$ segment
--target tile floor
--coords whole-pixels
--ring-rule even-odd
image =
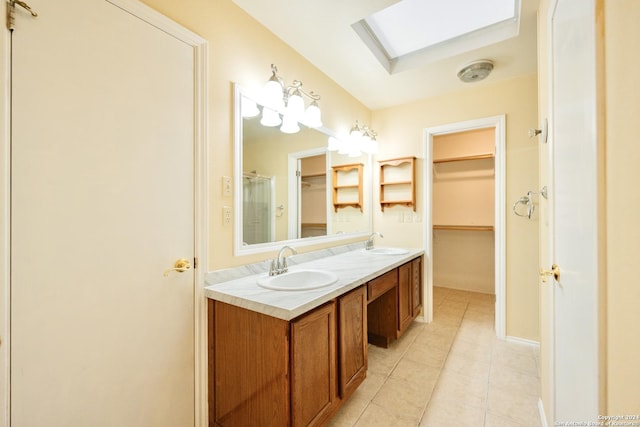
[[[332,421],[330,426],[339,427],[347,426],[366,427],[378,426],[463,427],[540,426],[537,404],[539,396],[539,376],[537,347],[498,340],[494,332],[494,296],[484,294],[434,287],[434,321],[430,324],[414,322],[401,338],[386,349],[370,346],[367,378]]]

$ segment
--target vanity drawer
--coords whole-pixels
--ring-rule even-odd
[[[388,272],[368,282],[368,302],[369,302],[393,288],[397,286],[398,280],[398,273],[397,268],[393,270]]]

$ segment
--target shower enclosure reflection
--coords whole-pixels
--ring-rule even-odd
[[[275,198],[274,185],[275,177],[270,177],[262,176],[254,172],[243,172],[243,233],[242,231],[244,245],[270,242],[274,240],[275,232]]]

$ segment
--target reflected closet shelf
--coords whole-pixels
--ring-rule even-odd
[[[465,156],[461,156],[450,158],[433,159],[433,164],[441,163],[454,162],[471,160],[488,159],[495,157],[495,153],[484,153],[480,154]]]
[[[489,225],[437,225],[433,224],[433,230],[446,230],[467,231],[494,231],[494,227]]]

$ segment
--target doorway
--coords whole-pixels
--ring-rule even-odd
[[[505,217],[504,213],[505,199],[505,116],[501,115],[475,120],[451,124],[425,129],[425,160],[424,174],[426,178],[424,196],[426,202],[425,217],[425,245],[427,254],[425,266],[425,315],[428,322],[432,321],[433,317],[434,253],[434,224],[436,232],[445,231],[454,231],[460,233],[489,233],[490,229],[483,229],[489,224],[468,224],[464,226],[446,230],[434,221],[434,156],[434,139],[438,137],[486,129],[493,131],[494,142],[493,151],[493,219],[493,254],[494,264],[493,273],[495,280],[495,331],[498,338],[505,338]]]
[[[295,239],[307,237],[324,236],[330,233],[330,227],[328,219],[330,215],[327,191],[327,184],[329,164],[329,159],[326,148],[318,148],[289,154],[288,180],[289,184],[288,188],[289,194],[288,204],[291,210],[295,209],[295,214],[289,215],[288,234],[288,239]]]

